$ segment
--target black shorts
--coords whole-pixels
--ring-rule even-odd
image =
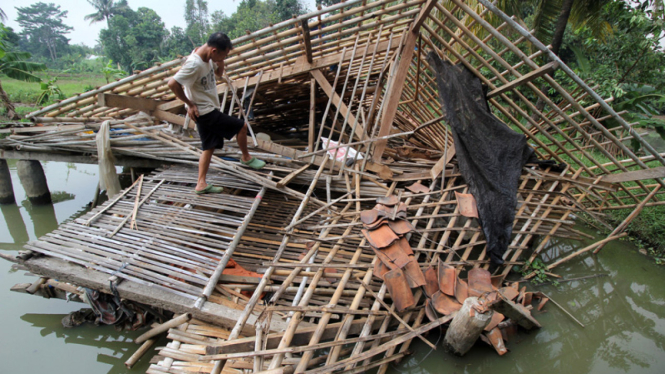
[[[232,139],[244,126],[243,120],[225,114],[216,109],[211,112],[204,115],[199,116],[196,122],[198,132],[200,136],[202,146],[202,150],[217,149],[222,148],[224,144],[224,137],[228,140]]]

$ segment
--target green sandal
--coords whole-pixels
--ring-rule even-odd
[[[216,187],[210,184],[209,183],[203,190],[199,191],[194,190],[196,191],[194,192],[198,195],[213,193],[220,193],[223,191],[223,187]]]
[[[265,162],[256,158],[257,157],[253,157],[248,161],[242,161],[242,159],[239,160],[242,164],[250,167],[257,170],[261,169],[265,166]]]

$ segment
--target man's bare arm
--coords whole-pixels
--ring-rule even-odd
[[[222,61],[221,63],[217,64],[217,69],[214,70],[216,77],[221,78],[223,77],[224,71],[224,62]]]
[[[191,119],[197,120],[199,115],[198,109],[197,105],[190,101],[186,96],[182,85],[177,81],[173,78],[171,78],[168,83],[169,88],[170,88],[177,98],[184,102],[187,106],[187,110],[189,115]]]

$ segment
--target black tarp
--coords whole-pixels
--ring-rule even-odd
[[[522,168],[534,155],[533,149],[528,146],[525,135],[515,132],[491,113],[486,98],[486,92],[479,78],[463,66],[455,66],[447,61],[442,61],[434,52],[430,52],[427,59],[436,76],[439,97],[444,113],[444,120],[450,127],[454,140],[457,160],[461,173],[469,187],[470,192],[476,199],[479,216],[479,222],[486,237],[488,251],[491,261],[492,269],[503,263],[502,257],[509,245],[517,201],[517,189]]]

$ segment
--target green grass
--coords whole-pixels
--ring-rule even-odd
[[[653,256],[658,264],[665,264],[665,220],[662,218],[665,217],[665,206],[645,207],[636,218],[631,223],[626,230],[631,236],[630,240],[634,242],[640,249],[645,249],[649,255]],[[624,220],[632,211],[632,209],[626,209],[622,210],[611,210],[606,212],[608,220],[615,226]]]
[[[44,80],[57,76],[57,82],[55,83],[63,92],[68,97],[85,92],[87,88],[101,86],[107,84],[103,76],[104,75],[78,74],[59,75],[54,72],[48,72],[48,74],[38,74]],[[35,104],[42,91],[38,82],[30,83],[7,78],[6,76],[0,77],[3,88],[8,95],[13,103],[22,103]]]

